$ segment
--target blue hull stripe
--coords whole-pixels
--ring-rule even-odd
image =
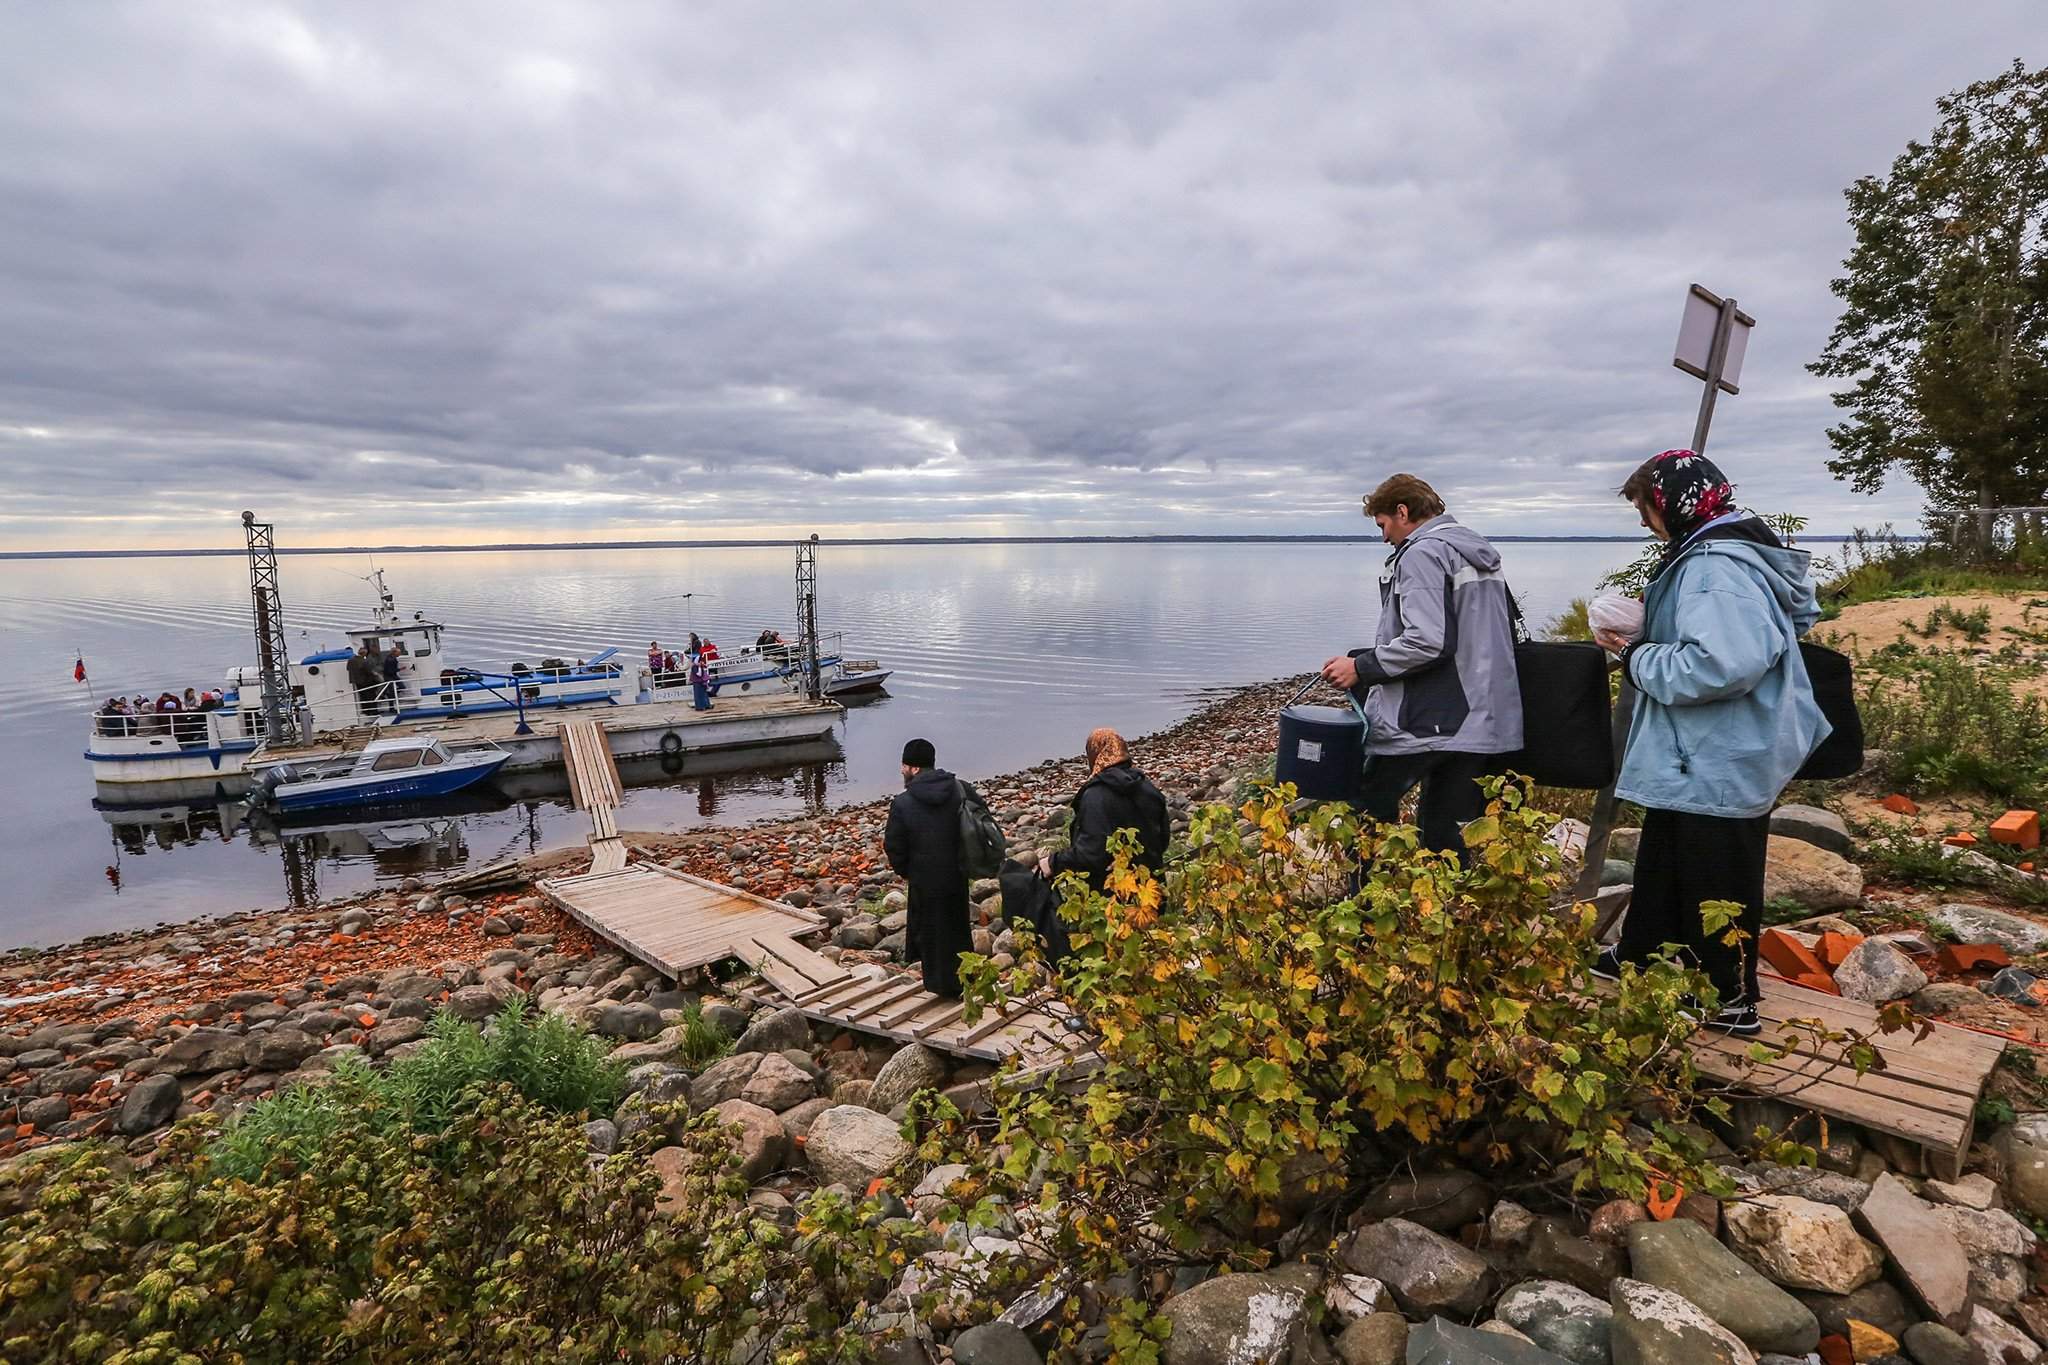
[[[490,776],[500,764],[487,767],[407,776],[298,796],[279,794],[276,798],[279,809],[290,811],[336,806],[390,803],[430,798],[454,793]]]
[[[201,758],[210,759],[217,768],[221,758],[230,754],[246,754],[258,747],[255,741],[220,746],[182,750],[123,753],[99,753],[89,750],[83,751],[83,757],[89,761],[108,762],[149,762]]]

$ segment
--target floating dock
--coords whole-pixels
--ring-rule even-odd
[[[518,735],[519,717],[514,713],[492,713],[358,728],[339,734],[321,734],[310,744],[265,745],[248,761],[247,772],[252,779],[274,765],[325,761],[353,751],[369,738],[403,735],[432,737],[455,749],[494,743],[513,755],[502,771],[515,772],[560,767],[566,763],[560,729],[564,724],[588,720],[599,728],[611,758],[678,761],[678,775],[688,772],[689,756],[830,740],[844,711],[836,702],[811,700],[793,693],[728,696],[699,712],[686,700],[627,703],[606,707],[529,707],[525,721],[531,733]]]

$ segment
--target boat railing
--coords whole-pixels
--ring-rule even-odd
[[[209,710],[162,712],[109,712],[102,710],[93,712],[93,732],[95,736],[109,738],[154,737],[170,736],[183,747],[205,747],[215,734],[208,718],[214,715],[229,719],[235,713],[222,707]]]

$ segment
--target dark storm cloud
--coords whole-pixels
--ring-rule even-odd
[[[1912,514],[1912,489],[1861,500],[1825,475],[1826,393],[1803,372],[1834,318],[1826,283],[1847,246],[1839,189],[1930,127],[1935,96],[2030,52],[2027,3],[1934,14],[1915,4],[1749,8],[1679,15],[1651,7],[1126,6],[903,9],[268,5],[0,6],[0,535],[14,545],[224,542],[243,504],[277,518],[290,541],[742,533],[817,525],[857,530],[1354,531],[1359,489],[1397,465],[1425,471],[1490,528],[1537,533],[1632,529],[1608,491],[1641,455],[1688,439],[1697,388],[1667,365],[1682,289],[1692,278],[1737,293],[1760,319],[1741,396],[1724,403],[1713,443],[1758,506],[1804,509],[1833,529]]]

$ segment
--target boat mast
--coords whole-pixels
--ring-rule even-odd
[[[255,631],[257,639],[266,743],[284,744],[290,708],[288,658],[272,524],[257,522],[252,511],[242,512],[246,538]]]
[[[797,545],[797,606],[805,669],[806,693],[813,701],[822,696],[822,688],[816,618],[817,594],[816,548],[819,538],[815,532]]]

